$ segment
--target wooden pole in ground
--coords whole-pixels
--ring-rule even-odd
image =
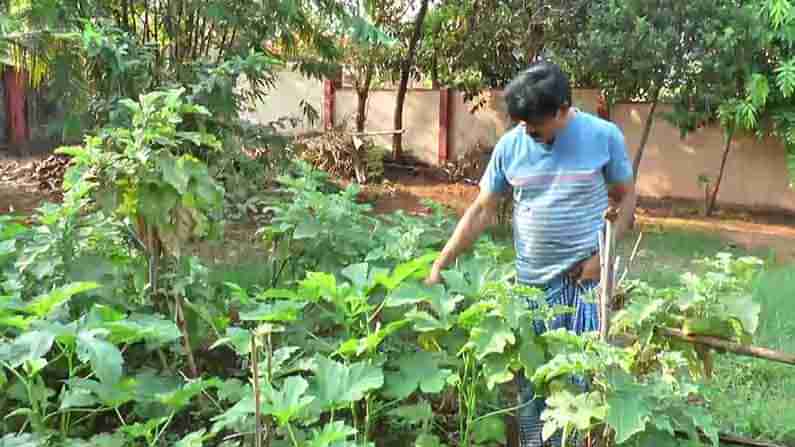
[[[666,328],[657,328],[658,332],[664,335],[684,341],[730,352],[740,355],[754,357],[791,365],[795,365],[795,355],[760,347],[744,345],[715,337],[699,335],[687,335],[682,331],[678,329]]]
[[[600,271],[601,276],[600,280],[601,290],[599,303],[600,339],[603,341],[607,341],[610,323],[610,306],[614,293],[615,243],[614,220],[615,216],[609,215],[605,215],[605,229],[603,241],[600,245],[601,254],[600,259],[601,266]]]

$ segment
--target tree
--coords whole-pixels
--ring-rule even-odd
[[[420,8],[415,19],[411,36],[409,40],[407,53],[401,62],[400,71],[400,80],[397,94],[394,118],[394,131],[396,132],[393,136],[393,157],[396,161],[401,157],[402,147],[403,111],[405,98],[407,91],[409,79],[414,62],[417,48],[422,39],[424,22],[429,4],[429,0],[421,0]]]
[[[605,2],[590,2],[591,16],[581,36],[582,42],[572,52],[562,53],[570,60],[568,64],[585,73],[605,92],[609,100],[647,101],[650,105],[649,112],[645,119],[641,138],[633,158],[633,171],[637,182],[640,165],[656,115],[659,103],[682,82],[689,66],[694,63],[705,31],[703,17],[708,14],[714,2],[703,1],[685,2],[674,0],[610,0]]]
[[[41,80],[55,84],[52,89],[75,101],[68,105],[71,117],[92,116],[88,126],[106,120],[120,98],[137,97],[144,92],[177,84],[186,87],[193,100],[212,107],[215,115],[228,126],[247,103],[263,100],[274,81],[275,70],[291,62],[304,74],[321,76],[331,71],[340,54],[335,44],[339,35],[346,34],[353,40],[375,33],[369,23],[350,16],[338,2],[330,0],[297,0],[275,1],[243,0],[164,0],[160,1],[98,0],[75,2],[71,0],[12,0],[15,7],[5,21],[16,24],[15,32],[0,34],[0,55],[12,55],[12,65],[29,69],[31,81]],[[238,79],[244,76],[248,82],[243,90],[238,88]]]
[[[526,67],[541,54],[544,47],[544,32],[546,20],[551,8],[543,6],[544,2],[529,0],[445,0],[431,10],[426,21],[425,38],[418,53],[418,65],[423,73],[430,74],[433,83],[453,87],[464,92],[467,99],[472,99],[484,89],[504,87],[521,69]]]
[[[718,195],[735,137],[742,132],[754,131],[761,135],[768,132],[764,123],[771,118],[771,91],[767,73],[775,73],[765,33],[760,31],[766,26],[755,5],[741,5],[731,1],[725,1],[713,8],[710,15],[705,17],[702,25],[707,30],[704,34],[703,46],[699,49],[697,62],[688,67],[685,81],[681,87],[674,92],[675,108],[669,118],[681,128],[683,135],[709,122],[717,121],[724,131],[725,141],[717,176],[705,207],[705,213],[710,216],[714,211]]]
[[[356,132],[364,132],[367,115],[367,103],[370,91],[376,80],[386,78],[387,63],[393,50],[396,34],[411,5],[410,0],[401,1],[381,0],[352,0],[346,6],[349,14],[383,32],[371,33],[363,38],[353,39],[346,35],[341,45],[344,56],[342,62],[351,76],[357,97]]]

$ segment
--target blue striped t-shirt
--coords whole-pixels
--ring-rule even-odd
[[[632,181],[632,168],[628,158],[623,135],[618,126],[586,113],[578,111],[557,135],[551,145],[538,143],[529,136],[524,125],[516,126],[502,137],[496,146],[480,184],[481,188],[496,193],[502,193],[512,186],[514,199],[513,228],[518,280],[523,283],[542,286],[598,250],[598,233],[603,227],[603,214],[608,205],[607,185]]]

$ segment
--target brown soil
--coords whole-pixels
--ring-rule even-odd
[[[21,157],[0,155],[0,214],[6,214],[13,213],[23,215],[29,215],[44,202],[58,200],[57,194],[41,191],[39,180],[28,175],[31,165],[47,158],[50,154],[30,155]]]

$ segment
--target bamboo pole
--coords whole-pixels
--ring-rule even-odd
[[[601,278],[600,282],[602,291],[601,289],[599,304],[600,329],[599,330],[601,341],[607,341],[610,323],[610,316],[609,312],[614,292],[615,275],[614,272],[616,264],[615,261],[615,241],[614,222],[610,215],[605,217],[605,229],[603,242],[600,245],[601,254],[600,259],[601,266],[600,270]]]
[[[744,345],[716,337],[700,335],[687,335],[682,331],[678,329],[666,328],[658,328],[657,331],[664,335],[684,341],[727,351],[740,355],[753,357],[777,362],[791,365],[795,365],[795,355],[761,347]]]

